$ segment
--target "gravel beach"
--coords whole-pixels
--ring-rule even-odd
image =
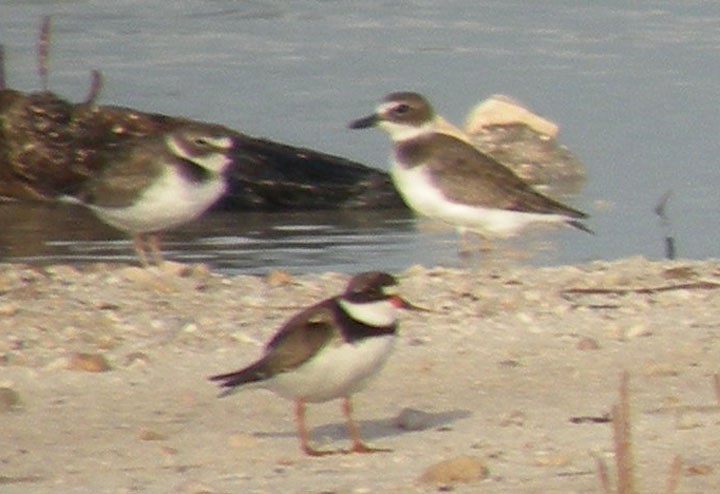
[[[465,492],[514,493],[601,493],[595,461],[602,459],[614,473],[614,451],[609,412],[617,400],[621,371],[628,371],[633,443],[638,491],[663,492],[672,458],[680,456],[679,493],[709,493],[720,487],[720,397],[714,385],[720,351],[720,263],[713,261],[653,262],[640,257],[542,269],[499,260],[464,269],[414,267],[396,274],[403,297],[431,312],[402,312],[397,346],[386,367],[366,390],[355,396],[355,415],[366,442],[393,451],[312,458],[302,456],[296,440],[292,403],[264,390],[250,390],[222,399],[206,377],[251,363],[280,324],[301,308],[341,291],[350,276],[337,273],[292,275],[276,270],[264,276],[222,276],[203,266],[172,263],[146,270],[122,264],[32,266],[0,263],[0,492],[5,493],[363,493]],[[339,401],[309,406],[307,418],[315,444],[331,449],[349,446]]]

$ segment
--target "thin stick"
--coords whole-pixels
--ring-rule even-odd
[[[599,479],[601,486],[603,494],[612,494],[612,492],[607,466],[604,460],[597,455],[595,458],[598,474]]]
[[[677,490],[678,485],[682,466],[681,460],[679,456],[675,456],[673,460],[670,465],[669,473],[668,478],[666,485],[665,494],[674,494]]]
[[[91,105],[95,104],[100,92],[102,89],[103,82],[102,75],[99,71],[95,70],[91,70],[91,81],[89,90],[85,100],[83,104]]]
[[[720,406],[720,377],[717,373],[713,375],[713,386],[716,400]]]
[[[630,413],[628,393],[628,383],[629,377],[627,371],[622,371],[619,389],[620,402],[612,408],[613,426],[613,433],[616,459],[617,479],[617,494],[635,494],[634,469],[634,464],[632,452],[632,441],[630,429]]]
[[[674,260],[676,257],[675,241],[670,220],[666,213],[667,206],[668,202],[672,195],[672,190],[667,190],[661,197],[654,209],[655,214],[660,217],[661,227],[663,228],[665,235],[664,239],[665,241],[665,254],[667,259]]]
[[[44,16],[42,19],[40,29],[37,46],[37,54],[38,72],[40,79],[42,91],[48,91],[48,63],[49,53],[50,31],[50,16]]]

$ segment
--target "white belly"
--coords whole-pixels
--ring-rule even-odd
[[[213,205],[225,192],[226,186],[222,177],[218,176],[202,182],[190,183],[172,169],[166,172],[160,180],[145,190],[138,200],[130,207],[107,207],[89,206],[97,216],[107,223],[119,229],[136,233],[143,233],[159,231],[172,228],[197,218]]]
[[[322,402],[351,395],[365,387],[370,379],[382,368],[393,348],[395,339],[394,335],[364,338],[352,344],[346,343],[339,345],[325,347],[320,353],[296,370],[279,374],[260,385],[290,399],[302,398],[309,402]]]
[[[461,230],[468,230],[476,232],[484,236],[500,238],[510,237],[532,223],[563,223],[568,219],[562,215],[552,214],[529,213],[484,207],[470,206],[448,200],[444,195],[433,183],[426,168],[422,166],[410,168],[404,168],[393,163],[391,169],[391,176],[396,187],[406,202],[413,210],[422,215],[443,221]]]

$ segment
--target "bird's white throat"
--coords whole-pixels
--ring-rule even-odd
[[[393,142],[399,142],[417,138],[421,136],[435,132],[435,125],[434,121],[429,121],[419,126],[402,124],[386,120],[380,120],[378,126],[388,132]]]
[[[390,300],[384,300],[368,303],[354,303],[340,298],[339,304],[353,320],[360,322],[373,327],[387,327],[397,323],[397,310]]]

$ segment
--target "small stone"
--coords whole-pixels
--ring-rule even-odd
[[[13,316],[17,314],[19,310],[17,306],[11,303],[8,303],[0,305],[0,317],[6,317]]]
[[[227,441],[228,446],[232,448],[243,449],[256,447],[258,443],[258,439],[254,436],[247,434],[235,433],[228,436]]]
[[[0,413],[9,412],[16,408],[20,405],[20,397],[18,392],[11,388],[7,387],[0,387]]]
[[[121,275],[123,279],[130,282],[139,283],[149,283],[155,279],[156,275],[150,271],[152,270],[134,266],[129,266],[121,270]]]
[[[712,474],[713,470],[712,466],[705,464],[695,464],[693,465],[689,465],[686,470],[688,475],[694,476],[697,475],[707,475]]]
[[[174,261],[165,260],[158,266],[160,269],[160,271],[169,275],[177,277],[182,277],[187,276],[190,271],[190,269],[188,265]]]
[[[499,424],[501,427],[518,426],[523,427],[527,419],[527,416],[525,412],[518,410],[514,410],[509,413],[500,419]]]
[[[577,349],[583,351],[592,350],[596,350],[600,349],[600,346],[596,340],[589,337],[585,337],[578,341],[577,345]]]
[[[676,418],[676,422],[675,425],[677,429],[682,430],[687,430],[697,428],[702,426],[702,423],[697,419],[687,414],[682,414]]]
[[[213,488],[204,483],[197,480],[189,479],[179,484],[174,491],[181,494],[211,494],[217,491],[213,489]]]
[[[645,323],[639,323],[632,326],[625,331],[625,337],[628,339],[633,339],[639,337],[644,337],[652,335],[652,330],[648,327],[647,327]]]
[[[199,328],[197,324],[193,322],[189,322],[182,327],[181,331],[185,333],[193,333],[197,332]]]
[[[192,266],[187,274],[188,277],[198,280],[204,280],[210,277],[212,273],[211,269],[207,264],[203,263],[199,263]]]
[[[265,282],[269,285],[273,287],[277,287],[290,284],[293,280],[292,275],[288,272],[284,270],[278,269],[273,269],[267,274],[265,278]]]
[[[400,429],[410,431],[417,431],[424,430],[432,426],[432,415],[423,411],[410,408],[404,408],[395,419],[394,425]]]
[[[172,276],[163,276],[164,274],[171,273],[175,276],[171,268],[162,268],[155,266],[144,268],[133,266],[125,267],[121,272],[122,278],[128,282],[136,284],[143,288],[163,293],[169,293],[176,292],[178,288]]]
[[[487,478],[489,474],[489,470],[479,458],[472,456],[463,455],[452,459],[447,460],[434,464],[426,469],[419,479],[422,483],[447,485],[448,484],[476,482]]]
[[[543,451],[536,454],[534,458],[536,465],[546,467],[561,467],[566,466],[572,463],[572,455],[566,452],[551,452]]]
[[[686,266],[679,266],[677,267],[669,268],[665,270],[662,274],[664,278],[672,280],[680,280],[684,281],[693,279],[698,277],[698,273],[692,267]]]
[[[680,371],[678,367],[671,362],[651,362],[643,366],[642,371],[644,375],[652,377],[671,377],[679,375]]]
[[[57,279],[67,280],[77,276],[81,273],[74,267],[69,265],[53,265],[45,268],[45,272],[50,276]]]
[[[111,368],[104,356],[99,354],[80,353],[76,353],[71,356],[66,368],[72,370],[90,372],[105,372],[111,370]]]
[[[155,441],[166,440],[167,436],[159,432],[147,429],[142,429],[138,435],[138,439],[145,441]]]
[[[131,352],[125,356],[124,362],[126,366],[128,366],[140,363],[145,364],[149,363],[151,360],[147,354],[143,352]]]

